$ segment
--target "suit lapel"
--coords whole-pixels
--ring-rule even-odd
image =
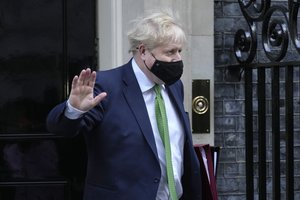
[[[175,86],[175,83],[174,85],[167,87],[167,89],[169,96],[171,100],[174,104],[175,108],[177,109],[178,115],[183,123],[183,124],[185,135],[191,141],[190,129],[190,125],[187,117],[185,117],[186,115],[186,113],[182,102],[183,96],[179,94],[178,89],[179,88]]]
[[[158,155],[157,151],[154,137],[149,117],[147,113],[148,113],[141,91],[130,63],[129,63],[125,69],[124,77],[123,79],[124,83],[123,92],[128,104],[135,116],[137,122],[147,142],[158,160]]]
[[[131,60],[125,68],[123,80],[124,84],[123,89],[124,96],[129,106],[134,114],[138,124],[147,142],[158,160],[158,155],[157,151],[154,137],[153,132],[147,110],[143,97],[142,93],[139,86],[131,65]],[[174,104],[174,105],[177,110],[178,114],[182,120],[185,134],[189,141],[191,141],[190,128],[189,122],[187,117],[185,117],[186,114],[182,102],[183,94],[180,94],[178,91],[180,87],[174,84],[173,86],[167,87],[167,89],[170,99]]]

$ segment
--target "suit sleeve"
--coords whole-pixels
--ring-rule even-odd
[[[49,113],[46,120],[47,130],[52,133],[68,137],[72,137],[75,136],[81,132],[86,133],[91,132],[95,127],[100,125],[102,121],[103,115],[103,110],[101,105],[97,105],[96,107],[92,109],[88,112],[84,114],[80,118],[76,119],[70,119],[65,116],[66,103],[66,101],[54,107]]]
[[[80,121],[83,119],[79,118],[75,120],[72,120],[68,118],[64,115],[64,112],[66,108],[66,102],[64,102],[54,107],[49,113],[47,117],[46,126],[47,124],[47,129],[49,132],[64,136],[74,136],[78,134],[80,128],[79,127]]]

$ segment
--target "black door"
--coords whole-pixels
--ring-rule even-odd
[[[45,119],[50,109],[60,102],[66,99],[68,95],[70,81],[74,75],[79,73],[81,69],[89,66],[96,70],[95,41],[95,0],[0,0],[0,7],[0,200],[76,200],[82,199],[82,187],[84,182],[86,157],[84,143],[82,136],[74,138],[64,138],[47,132],[45,125]]]

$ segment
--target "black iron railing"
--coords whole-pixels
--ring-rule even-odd
[[[241,29],[236,32],[234,46],[235,55],[239,63],[236,67],[239,67],[244,73],[245,87],[245,126],[246,142],[245,146],[246,150],[246,180],[247,200],[252,200],[256,195],[260,200],[269,199],[285,199],[292,200],[295,198],[294,157],[294,144],[295,124],[300,124],[294,120],[300,114],[294,110],[295,100],[299,100],[299,92],[295,91],[295,85],[299,86],[299,78],[295,82],[294,75],[294,71],[299,70],[300,62],[300,41],[298,33],[298,13],[300,5],[299,1],[291,0],[281,2],[268,0],[238,0],[242,12],[249,26],[248,30]]]

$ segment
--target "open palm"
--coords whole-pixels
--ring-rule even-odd
[[[82,70],[79,76],[76,76],[73,78],[71,90],[69,98],[69,102],[73,107],[82,111],[87,111],[91,109],[101,102],[100,101],[107,95],[104,91],[95,97],[93,92],[96,78],[96,73],[94,70],[92,73],[91,69],[87,68],[86,70]]]

